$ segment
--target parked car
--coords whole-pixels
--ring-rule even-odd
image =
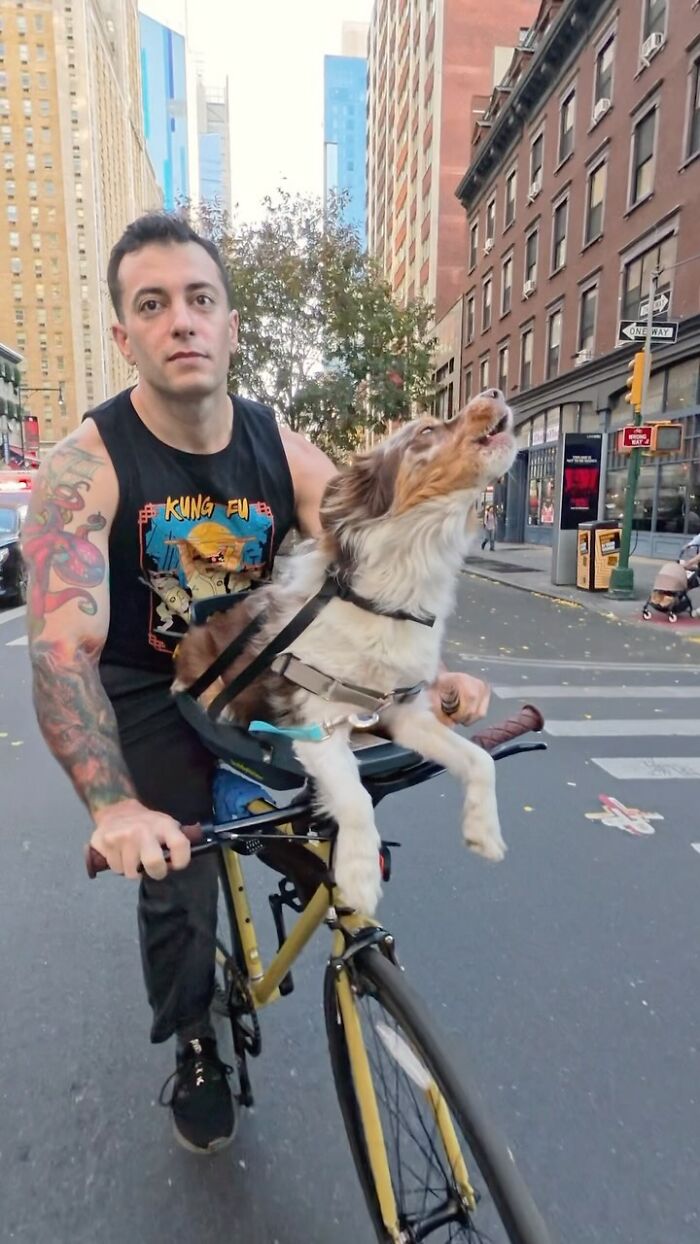
[[[9,504],[0,494],[0,602],[11,601],[16,604],[26,604],[27,586],[27,570],[20,546],[21,527],[28,509],[27,504]]]

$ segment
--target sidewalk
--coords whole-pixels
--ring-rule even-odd
[[[630,563],[634,570],[635,600],[615,600],[608,598],[604,591],[588,592],[573,586],[558,586],[551,583],[551,567],[552,551],[549,547],[526,544],[498,544],[494,553],[478,552],[465,560],[464,571],[518,589],[562,600],[621,621],[649,625],[642,620],[641,610],[662,563],[658,560],[639,556],[631,556]],[[694,623],[679,624],[676,633],[686,635],[700,635],[700,620]]]

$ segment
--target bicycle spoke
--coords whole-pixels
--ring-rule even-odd
[[[370,986],[356,994],[356,1004],[383,1128],[390,1170],[401,1228],[410,1236],[413,1229],[424,1231],[432,1218],[437,1222],[423,1238],[437,1244],[505,1244],[506,1236],[499,1227],[500,1220],[483,1180],[479,1179],[479,1205],[474,1213],[469,1212],[463,1202],[463,1194],[456,1181],[440,1129],[437,1112],[422,1082],[423,1075],[436,1083],[418,1048],[411,1042],[402,1025],[387,1008]],[[442,1214],[448,1219],[438,1225]],[[494,1237],[491,1228],[499,1233]]]

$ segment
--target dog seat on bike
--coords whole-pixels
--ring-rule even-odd
[[[180,712],[197,733],[206,747],[218,757],[234,765],[247,775],[277,790],[286,790],[302,786],[308,778],[306,771],[295,756],[291,740],[283,735],[266,735],[263,740],[234,725],[213,721],[204,708],[185,691],[174,696]],[[361,778],[376,777],[407,768],[420,762],[420,756],[390,741],[358,732],[351,741],[357,744],[357,758]]]

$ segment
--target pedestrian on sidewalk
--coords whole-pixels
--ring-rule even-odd
[[[484,538],[481,545],[482,552],[488,542],[491,551],[495,551],[495,541],[496,519],[494,507],[491,505],[486,507],[483,518]]]

